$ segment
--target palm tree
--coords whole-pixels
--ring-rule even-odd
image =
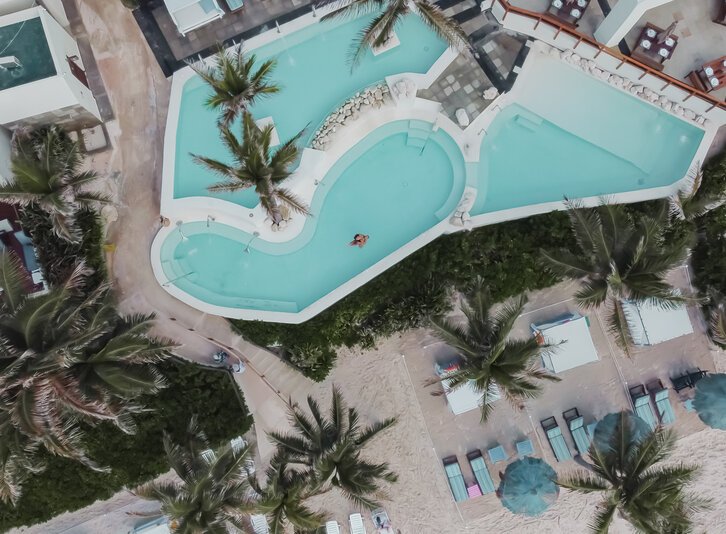
[[[669,232],[670,226],[667,206],[664,202],[654,215],[636,215],[621,205],[603,204],[597,208],[587,209],[574,202],[567,201],[569,217],[581,254],[564,249],[557,252],[542,251],[546,264],[557,275],[581,281],[580,288],[574,296],[581,306],[588,308],[598,307],[606,303],[610,303],[611,311],[607,320],[610,331],[615,335],[618,345],[627,352],[631,341],[622,304],[625,300],[667,308],[671,308],[693,300],[672,287],[666,280],[666,275],[686,261],[693,238],[692,230],[684,228],[682,232]]]
[[[152,317],[139,315],[126,317],[118,316],[112,304],[107,287],[103,286],[85,296],[79,294],[79,288],[87,271],[81,266],[76,268],[64,285],[52,288],[45,294],[28,295],[26,275],[20,262],[13,254],[3,253],[0,258],[0,411],[7,416],[12,427],[32,441],[39,441],[52,453],[82,461],[92,467],[96,466],[86,456],[81,440],[80,420],[91,424],[107,420],[129,434],[135,430],[131,415],[142,409],[132,401],[140,394],[155,393],[166,384],[156,364],[169,357],[171,346],[167,341],[148,337]]]
[[[726,298],[719,292],[711,289],[709,297],[710,318],[709,325],[709,333],[713,342],[722,347],[726,347]]]
[[[206,157],[193,155],[195,161],[224,178],[225,180],[208,188],[212,192],[235,192],[253,187],[258,195],[262,206],[276,224],[283,219],[283,206],[306,216],[309,212],[308,207],[291,192],[280,185],[291,175],[290,167],[297,159],[299,150],[296,144],[305,131],[301,132],[274,150],[270,148],[273,125],[258,127],[250,113],[245,110],[242,120],[242,142],[225,126],[221,126],[222,140],[235,161],[231,165]]]
[[[621,422],[616,427],[607,450],[598,449],[593,442],[590,447],[591,472],[580,471],[557,481],[560,486],[583,493],[601,492],[604,496],[591,525],[592,532],[606,533],[616,513],[632,524],[639,533],[660,534],[664,532],[689,532],[693,513],[706,507],[708,501],[687,493],[684,487],[692,482],[699,468],[681,463],[665,465],[675,446],[676,436],[672,430],[659,427],[640,440],[632,440],[632,429],[625,419],[627,415],[623,412]]]
[[[40,446],[39,442],[31,440],[15,428],[7,412],[0,411],[0,500],[6,504],[16,505],[22,493],[22,486],[31,474],[41,473],[45,468],[45,463],[39,460],[35,454]]]
[[[211,108],[221,110],[222,117],[220,122],[227,126],[251,106],[261,97],[278,93],[280,88],[268,80],[277,63],[273,60],[264,61],[255,71],[256,55],[247,56],[243,53],[241,44],[232,47],[227,50],[220,48],[209,64],[203,61],[190,63],[190,67],[208,84],[213,91],[205,103]]]
[[[268,520],[268,525],[272,534],[281,534],[285,532],[288,523],[292,524],[296,531],[313,531],[321,526],[326,520],[326,514],[312,510],[305,504],[306,500],[321,493],[313,487],[311,477],[309,473],[292,468],[284,455],[278,451],[272,460],[265,474],[265,486],[263,487],[253,478],[249,479],[258,496],[258,500],[256,504],[256,511],[266,516]]]
[[[75,214],[83,207],[94,207],[100,204],[109,202],[108,197],[88,189],[99,177],[94,171],[82,171],[83,159],[77,142],[73,142],[58,126],[50,126],[31,132],[20,131],[14,135],[11,162],[12,177],[9,182],[0,186],[0,200],[21,206],[37,205],[50,216],[55,233],[60,237],[71,242],[78,242],[82,236],[76,225]]]
[[[341,18],[356,18],[366,14],[376,13],[372,20],[360,33],[354,44],[351,55],[351,62],[353,66],[357,65],[364,56],[366,51],[384,45],[390,37],[396,25],[408,14],[413,14],[417,16],[434,32],[451,46],[461,51],[468,49],[468,42],[466,34],[456,21],[445,15],[441,9],[432,2],[425,0],[330,0],[322,4],[332,4],[335,10],[324,16],[322,20]]]
[[[701,217],[710,211],[719,207],[726,202],[726,195],[723,190],[712,193],[705,192],[701,187],[703,180],[703,173],[701,168],[698,168],[694,171],[690,172],[688,177],[679,191],[668,199],[670,206],[671,213],[675,218],[688,221],[693,221]]]
[[[237,437],[215,449],[211,448],[208,439],[197,423],[196,417],[192,417],[182,445],[175,443],[169,434],[164,434],[164,447],[169,463],[180,480],[168,481],[154,480],[135,489],[134,493],[140,497],[161,502],[161,512],[169,518],[172,532],[183,534],[223,533],[245,531],[248,518],[255,508],[255,496],[249,483],[250,471],[250,448],[244,440]]]
[[[519,406],[525,399],[537,397],[541,390],[538,380],[559,381],[557,377],[540,368],[538,364],[542,355],[553,352],[554,347],[545,343],[541,344],[532,336],[525,339],[508,339],[516,320],[521,313],[527,301],[525,296],[520,296],[511,303],[504,305],[495,315],[491,315],[489,297],[482,278],[478,278],[472,290],[464,295],[461,302],[461,309],[466,319],[465,325],[439,316],[431,321],[437,337],[457,350],[461,358],[459,368],[433,380],[429,384],[445,381],[450,388],[456,389],[468,383],[478,392],[486,395],[496,389],[514,404]],[[482,422],[487,419],[492,410],[491,403],[484,402],[481,408]]]
[[[386,496],[381,487],[383,481],[393,483],[398,477],[389,470],[388,463],[372,463],[361,457],[366,445],[377,435],[395,424],[396,418],[389,418],[361,429],[357,410],[347,406],[338,388],[333,387],[331,406],[328,418],[323,415],[317,402],[310,395],[307,399],[309,415],[296,405],[290,404],[289,411],[294,433],[286,434],[271,432],[268,437],[277,445],[281,455],[292,465],[298,464],[305,467],[314,487],[322,492],[336,487],[349,499],[357,504],[371,509],[379,506],[376,496]]]

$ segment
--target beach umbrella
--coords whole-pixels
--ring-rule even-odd
[[[703,422],[713,428],[722,430],[726,430],[726,374],[710,374],[697,382],[695,389],[695,396],[693,402],[693,406],[698,415]]]
[[[594,431],[593,442],[596,448],[602,451],[606,451],[610,448],[613,435],[619,432],[620,425],[624,424],[629,426],[630,434],[633,442],[639,442],[650,434],[651,430],[649,426],[644,420],[630,412],[620,412],[608,414],[597,423]]]
[[[508,465],[502,478],[497,494],[505,507],[514,513],[531,516],[536,516],[541,514],[556,501],[559,493],[559,487],[556,483],[557,474],[551,466],[539,458],[525,457]]]

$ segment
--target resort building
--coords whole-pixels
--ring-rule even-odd
[[[77,43],[53,16],[43,7],[38,6],[0,16],[0,124],[12,130],[20,125],[41,125],[53,123],[66,127],[85,127],[97,124],[101,121],[98,107],[88,83]]]

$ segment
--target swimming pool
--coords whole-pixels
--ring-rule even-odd
[[[637,98],[620,91],[552,58],[544,58],[528,67],[517,102],[502,110],[487,129],[481,145],[477,187],[479,193],[470,214],[477,215],[571,198],[595,197],[672,185],[686,174],[704,135],[704,131]]]
[[[301,143],[301,147],[314,133],[314,129],[341,103],[356,92],[390,75],[408,72],[425,74],[448,47],[415,16],[407,16],[395,29],[401,45],[376,57],[369,51],[359,65],[352,72],[348,59],[351,44],[358,33],[371,20],[372,15],[349,21],[334,21],[315,24],[253,50],[260,62],[269,58],[276,58],[278,64],[271,77],[282,89],[279,93],[259,101],[251,110],[256,119],[272,116],[281,141],[286,140],[307,126],[306,136]],[[209,196],[223,199],[251,209],[259,203],[254,190],[231,193],[209,193],[206,188],[220,180],[215,175],[193,163],[190,153],[200,154],[224,161],[229,161],[229,157],[219,138],[218,113],[204,105],[209,90],[199,77],[195,76],[184,84],[177,127],[174,178],[174,198]]]
[[[418,241],[400,259],[440,234],[429,232],[452,212],[462,195],[466,178],[463,157],[455,141],[441,129],[431,133],[430,126],[413,121],[397,121],[377,129],[348,151],[334,164],[316,190],[311,207],[314,216],[307,219],[303,231],[290,241],[277,244],[258,239],[245,253],[246,244],[254,237],[248,233],[219,223],[196,222],[185,224],[166,238],[161,249],[161,263],[165,276],[182,290],[209,304],[225,307],[284,312],[298,312],[374,265],[397,252],[407,243]],[[368,234],[371,238],[364,248],[350,247],[348,243],[356,233]]]

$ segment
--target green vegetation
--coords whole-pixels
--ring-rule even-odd
[[[501,301],[529,290],[546,287],[556,282],[556,278],[541,266],[540,248],[553,249],[574,244],[566,215],[559,211],[535,217],[480,228],[472,231],[443,236],[413,254],[309,321],[296,325],[237,320],[231,322],[239,332],[250,340],[263,346],[280,346],[282,355],[312,379],[323,380],[334,364],[336,347],[372,347],[377,339],[413,328],[427,326],[430,316],[443,314],[452,308],[449,289],[468,290],[480,275],[494,301]]]
[[[167,431],[177,441],[182,440],[191,414],[197,414],[201,428],[212,443],[219,443],[245,433],[251,426],[252,420],[229,373],[215,370],[205,370],[194,364],[171,361],[159,366],[169,385],[157,394],[142,397],[137,401],[151,410],[135,416],[137,430],[133,436],[126,435],[107,422],[84,431],[84,441],[89,453],[99,464],[110,468],[109,473],[101,473],[81,467],[74,461],[42,454],[47,466],[43,474],[32,478],[25,484],[23,494],[15,508],[9,505],[0,505],[0,531],[16,526],[33,524],[44,521],[67,510],[74,510],[88,505],[98,499],[106,499],[124,487],[133,487],[169,470],[162,444],[163,431]]]
[[[537,397],[541,391],[540,380],[560,381],[559,377],[551,374],[541,367],[541,356],[556,351],[556,346],[541,344],[531,335],[523,339],[511,339],[510,335],[516,319],[520,316],[528,299],[522,294],[512,302],[504,305],[498,312],[492,315],[490,310],[491,302],[482,278],[478,278],[472,290],[464,294],[460,307],[466,318],[466,325],[440,316],[432,318],[433,329],[440,339],[457,350],[461,360],[458,368],[447,372],[445,377],[434,379],[431,383],[438,383],[445,379],[453,390],[471,382],[475,390],[485,395],[495,386],[505,398],[519,406],[526,400]],[[482,422],[486,421],[492,410],[492,403],[484,402],[481,407]]]
[[[632,524],[638,532],[657,534],[667,532],[691,532],[691,516],[706,507],[708,501],[687,493],[684,488],[695,479],[699,467],[680,463],[667,463],[675,447],[676,435],[674,431],[660,426],[640,440],[634,440],[632,424],[628,420],[628,413],[623,412],[606,450],[599,450],[594,441],[589,448],[590,471],[579,471],[557,481],[560,486],[584,493],[601,493],[604,497],[590,526],[593,533],[606,534],[616,513]]]

